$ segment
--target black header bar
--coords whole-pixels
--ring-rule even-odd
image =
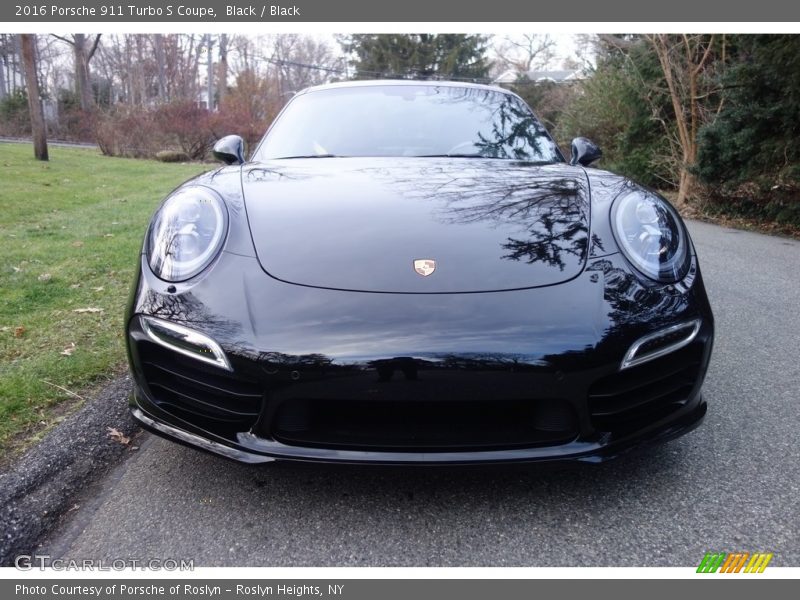
[[[417,22],[452,23],[469,22],[493,23],[598,22],[665,22],[740,23],[777,22],[787,24],[800,21],[800,3],[783,0],[760,0],[756,4],[739,0],[671,0],[667,2],[644,2],[640,0],[571,0],[567,2],[532,0],[406,0],[400,2],[381,2],[377,0],[296,0],[292,1],[254,0],[247,2],[236,0],[41,0],[11,0],[0,4],[0,21],[7,23],[56,23],[60,22],[139,23],[173,22],[214,23],[250,22],[254,23],[355,22],[377,22],[394,23]],[[786,32],[796,30],[787,25]]]

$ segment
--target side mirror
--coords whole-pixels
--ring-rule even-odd
[[[571,159],[570,164],[573,165],[579,164],[583,166],[588,166],[593,162],[601,158],[603,153],[598,146],[588,139],[583,137],[579,137],[572,140],[571,147]]]
[[[244,150],[245,146],[244,141],[239,135],[229,135],[220,139],[214,144],[212,153],[215,158],[229,165],[244,163]]]

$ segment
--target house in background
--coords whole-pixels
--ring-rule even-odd
[[[522,77],[534,83],[547,82],[558,83],[568,83],[578,81],[584,78],[583,74],[581,70],[542,70],[520,71],[516,69],[508,69],[492,81],[497,85],[511,85],[515,83]]]

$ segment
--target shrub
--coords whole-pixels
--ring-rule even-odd
[[[51,125],[50,133],[55,137],[66,140],[85,142],[94,142],[95,117],[91,111],[83,111],[80,107],[79,100],[74,90],[62,88],[57,93],[57,107],[58,117],[56,122]]]
[[[550,81],[532,81],[525,76],[521,76],[515,83],[511,85],[510,89],[521,97],[532,109],[539,119],[552,134],[556,135],[561,118],[566,108],[574,103],[576,94],[580,91],[580,82],[565,82],[557,83]],[[556,139],[557,143],[563,148],[569,148],[571,140],[571,139]]]
[[[235,87],[222,99],[218,112],[214,113],[210,121],[211,130],[215,138],[233,134],[240,135],[250,148],[257,144],[282,106],[284,99],[271,81],[246,70],[238,75]]]
[[[29,112],[27,95],[24,89],[18,88],[0,101],[0,135],[11,136],[26,136],[31,134]]]
[[[155,158],[162,162],[186,162],[190,160],[190,158],[186,153],[181,151],[167,150],[163,150],[156,153]]]
[[[699,136],[698,161],[698,174],[702,181],[716,186],[723,185],[727,193],[747,182],[757,183],[761,187],[771,187],[777,179],[800,181],[797,176],[800,169],[800,132],[796,124],[800,121],[800,40],[795,36],[736,36],[732,41],[737,56],[722,78],[724,101],[716,121],[702,129]]]
[[[248,70],[237,77],[237,85],[221,100],[219,112],[211,112],[190,100],[181,100],[154,107],[116,105],[110,110],[98,111],[92,115],[92,128],[95,140],[105,155],[136,157],[156,157],[159,151],[179,151],[187,157],[179,160],[201,160],[206,157],[215,140],[225,135],[234,134],[241,135],[250,148],[257,143],[282,105],[281,95],[274,89],[269,81]]]
[[[97,113],[94,123],[95,139],[103,154],[111,156],[121,156],[137,158],[154,157],[158,150],[167,146],[167,141],[155,117],[154,112],[140,107],[133,107],[118,105],[113,111]]]
[[[182,157],[175,160],[203,160],[210,149],[215,139],[211,126],[212,113],[190,101],[179,101],[169,104],[153,107],[117,105],[110,111],[98,111],[94,117],[94,132],[95,140],[103,153],[107,155],[133,157],[157,157],[157,153],[162,150],[179,151]]]
[[[200,107],[194,102],[186,100],[174,102],[158,107],[155,112],[155,117],[161,129],[167,136],[172,137],[184,153],[192,160],[203,160],[213,144],[215,137],[211,127],[212,114],[206,109]]]
[[[664,124],[673,122],[667,97],[654,91],[661,80],[657,59],[645,44],[640,44],[625,54],[613,52],[599,60],[595,73],[577,85],[575,92],[559,119],[555,133],[558,140],[564,142],[578,136],[588,137],[600,146],[604,154],[600,166],[617,172],[654,187],[671,187],[678,179],[679,164],[674,160],[674,153]]]
[[[697,176],[704,185],[711,210],[795,226],[800,226],[800,131],[797,125],[800,120],[800,39],[792,35],[738,35],[729,40],[731,63],[720,78],[724,100],[715,121],[701,129],[698,139]]]

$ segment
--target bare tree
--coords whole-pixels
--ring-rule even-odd
[[[6,74],[9,62],[8,57],[8,51],[6,42],[7,36],[3,34],[0,38],[0,100],[6,97],[10,90],[7,87],[7,78]]]
[[[493,47],[503,69],[514,69],[520,72],[527,72],[535,68],[545,67],[555,56],[556,41],[547,34],[539,34],[532,33],[515,36],[505,36]]]
[[[296,34],[279,34],[266,38],[266,47],[260,56],[268,65],[279,81],[279,92],[284,100],[293,93],[307,87],[325,82],[333,75],[338,75],[341,71],[340,61],[327,43],[309,36]]]
[[[20,74],[20,80],[21,85],[17,87],[24,87],[26,83],[25,78],[25,71],[24,66],[19,64],[22,55],[21,42],[21,37],[18,35],[14,35],[13,38],[15,46],[13,57],[14,61],[14,71]]]
[[[71,35],[71,39],[53,34],[54,37],[72,46],[74,57],[75,81],[77,95],[78,95],[81,109],[85,111],[90,110],[95,104],[91,85],[89,65],[97,50],[101,38],[101,34],[97,34],[91,43],[85,34],[80,33]]]
[[[227,34],[221,34],[219,38],[219,59],[217,73],[217,92],[220,104],[221,104],[228,89],[228,38]]]
[[[117,35],[109,34],[104,37],[96,59],[96,70],[118,91],[112,101],[133,105],[147,105],[157,98],[162,103],[178,100],[196,100],[200,88],[199,67],[205,65],[206,41],[204,36],[193,34],[139,34]]]
[[[232,41],[232,45],[238,58],[235,62],[233,70],[234,75],[246,71],[251,71],[254,67],[254,55],[256,52],[252,38],[248,36],[240,35],[235,35]]]
[[[1,86],[0,87],[0,98],[9,93],[13,93],[21,87],[24,87],[24,70],[20,63],[20,56],[21,52],[19,35],[13,34],[0,34],[0,70],[2,70],[0,77]]]
[[[138,34],[133,36],[135,42],[136,52],[135,75],[135,90],[134,95],[138,100],[138,104],[145,105],[148,103],[148,90],[146,68],[146,35]]]
[[[49,161],[46,129],[39,91],[38,76],[36,60],[36,39],[34,34],[21,34],[21,51],[26,76],[28,103],[31,122],[34,151],[36,159],[44,161]]]
[[[167,100],[166,69],[166,62],[164,48],[164,36],[161,34],[155,34],[154,39],[154,46],[156,63],[158,86],[158,96],[160,101],[163,102]]]
[[[692,194],[695,182],[693,170],[696,164],[698,143],[697,134],[702,123],[702,102],[714,94],[716,90],[703,88],[704,70],[713,58],[712,51],[715,40],[715,35],[673,35],[658,34],[646,36],[657,55],[674,113],[679,144],[682,152],[677,203],[682,203]]]

